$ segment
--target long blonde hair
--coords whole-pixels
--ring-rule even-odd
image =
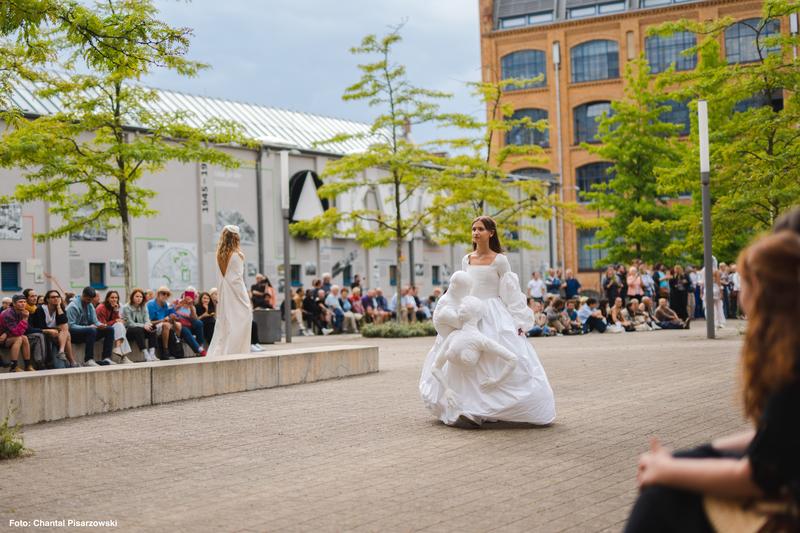
[[[227,267],[231,256],[235,252],[240,252],[240,238],[238,234],[224,228],[219,238],[216,255],[218,266],[223,276],[226,274]]]

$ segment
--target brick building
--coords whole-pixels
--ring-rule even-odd
[[[529,141],[545,147],[550,162],[540,168],[518,168],[526,165],[509,164],[508,170],[518,174],[559,176],[558,185],[565,201],[581,201],[581,193],[589,190],[594,183],[608,179],[605,172],[610,165],[581,147],[580,142],[593,142],[597,129],[596,119],[610,109],[610,102],[623,97],[625,64],[644,52],[654,73],[661,72],[674,62],[678,70],[695,69],[697,58],[679,54],[697,43],[695,34],[681,33],[666,37],[647,37],[647,27],[682,18],[702,21],[726,17],[742,22],[761,17],[761,1],[720,0],[479,0],[481,39],[482,74],[484,81],[544,75],[544,79],[533,86],[512,87],[504,97],[515,107],[515,114],[530,116],[533,120],[548,119],[549,131],[513,131],[496,143]],[[602,259],[602,251],[585,249],[595,241],[594,230],[577,230],[572,224],[557,221],[558,250],[556,263],[572,269],[586,288],[599,286],[598,262]],[[754,32],[745,24],[739,23],[727,30],[722,38],[722,52],[731,63],[755,60]],[[689,111],[686,105],[675,103],[667,119],[684,125],[689,132]],[[768,27],[768,32],[790,29],[789,20],[776,22]],[[585,216],[599,216],[596,212],[584,211]]]

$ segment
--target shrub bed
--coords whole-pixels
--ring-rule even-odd
[[[392,321],[380,325],[370,324],[365,325],[361,330],[362,336],[367,337],[394,338],[420,337],[427,336],[434,336],[437,334],[432,322],[430,321],[414,323],[399,323]]]

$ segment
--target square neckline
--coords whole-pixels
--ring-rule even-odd
[[[471,264],[471,253],[467,255],[467,266],[480,267],[486,267],[493,266],[497,259],[501,254],[497,252],[493,260],[489,264],[481,265],[475,265]]]

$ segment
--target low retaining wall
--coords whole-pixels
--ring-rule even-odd
[[[352,345],[276,350],[262,353],[211,358],[199,358],[86,368],[0,374],[0,419],[8,408],[17,407],[11,418],[12,423],[30,424],[188,399],[332,379],[377,372],[379,368],[378,347]]]

